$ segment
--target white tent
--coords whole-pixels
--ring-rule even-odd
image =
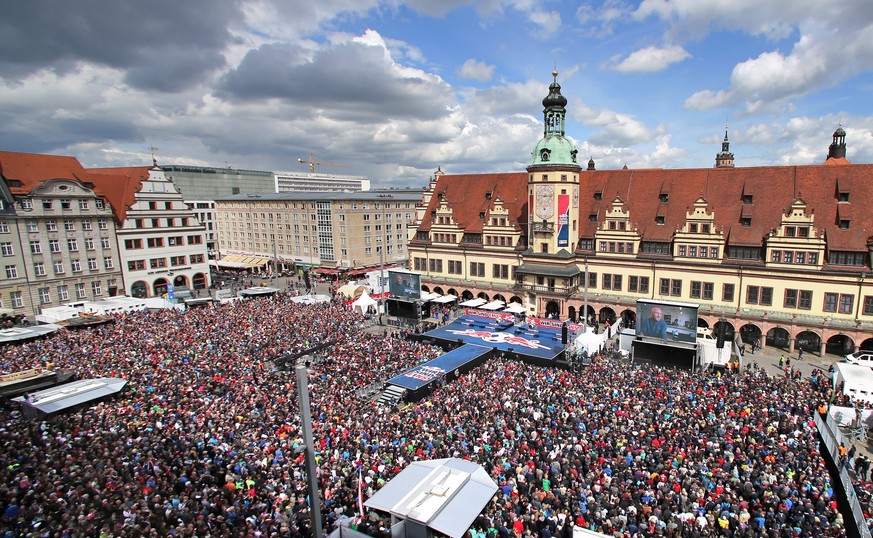
[[[472,307],[478,307],[487,303],[489,301],[479,298],[474,298],[460,303],[459,306]]]
[[[513,313],[526,313],[526,309],[520,304],[515,302],[512,302],[504,308],[504,312]]]
[[[443,296],[437,293],[427,292],[422,292],[420,298],[422,302],[434,301],[439,298]]]
[[[353,310],[358,311],[362,314],[366,314],[371,307],[375,309],[378,304],[376,300],[372,299],[366,291],[364,291],[357,300],[352,303]]]
[[[482,305],[478,307],[485,310],[497,310],[502,309],[505,305],[504,301],[495,300]]]
[[[444,295],[435,299],[432,300],[432,302],[437,303],[448,303],[457,300],[457,297],[454,295],[448,294],[450,295]]]
[[[606,333],[596,334],[590,326],[587,331],[577,336],[574,342],[576,349],[585,349],[589,355],[597,352],[604,344],[606,336]]]

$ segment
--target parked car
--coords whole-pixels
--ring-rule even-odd
[[[850,363],[864,366],[873,367],[873,351],[860,350],[854,353],[846,355],[845,358],[846,362]]]

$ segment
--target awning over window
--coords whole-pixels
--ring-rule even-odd
[[[313,271],[318,274],[329,275],[335,275],[340,273],[340,271],[336,269],[324,268],[318,268]]]
[[[515,274],[521,274],[540,275],[560,277],[573,277],[583,272],[576,265],[562,266],[555,266],[540,264],[525,263],[518,267]]]

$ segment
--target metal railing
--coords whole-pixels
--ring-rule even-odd
[[[835,462],[841,484],[845,492],[851,512],[851,518],[854,522],[858,530],[858,535],[862,538],[872,538],[865,518],[846,466],[841,464],[838,453],[838,447],[843,442],[843,437],[835,420],[829,414],[825,420],[819,413],[814,413],[814,418],[816,425],[831,459]]]

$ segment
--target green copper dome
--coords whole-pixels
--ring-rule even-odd
[[[573,145],[564,135],[564,129],[566,113],[565,107],[567,100],[561,93],[561,86],[557,82],[557,71],[553,71],[554,80],[549,89],[549,94],[543,99],[544,113],[544,136],[536,145],[532,153],[532,158],[529,167],[546,166],[571,166],[580,167],[576,161],[577,151]]]

